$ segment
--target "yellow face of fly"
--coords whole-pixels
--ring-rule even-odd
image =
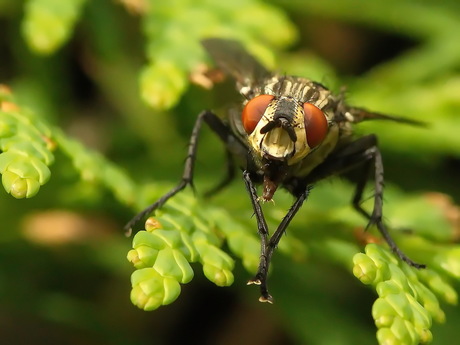
[[[256,154],[261,158],[266,158],[274,160],[286,161],[288,165],[295,164],[309,154],[311,149],[307,141],[307,134],[305,128],[304,111],[302,105],[292,98],[285,97],[280,99],[273,99],[269,104],[253,131],[248,136],[248,140],[250,145]],[[288,108],[289,113],[284,114],[282,108]]]

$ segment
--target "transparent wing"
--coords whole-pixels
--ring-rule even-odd
[[[412,125],[425,127],[429,125],[425,122],[402,117],[383,114],[369,111],[363,108],[355,107],[350,107],[346,110],[353,116],[353,123],[357,123],[370,120],[387,120]]]
[[[206,39],[201,42],[204,47],[219,68],[223,70],[225,73],[230,75],[236,80],[240,87],[252,87],[272,74],[251,55],[246,50],[240,42],[233,40],[214,38]]]

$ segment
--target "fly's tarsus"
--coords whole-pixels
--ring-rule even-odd
[[[342,148],[327,158],[317,169],[312,172],[311,177],[314,181],[325,179],[331,175],[343,173],[353,169],[358,172],[355,191],[352,201],[352,204],[356,211],[365,217],[368,221],[366,230],[372,226],[375,225],[394,253],[403,261],[415,268],[424,268],[427,266],[415,262],[407,257],[396,244],[390,235],[383,222],[383,202],[384,180],[384,173],[382,157],[378,145],[376,135],[367,135],[352,142]],[[374,204],[372,214],[369,214],[361,205],[365,188],[368,181],[371,176],[374,178]]]
[[[134,226],[149,214],[162,206],[172,197],[189,185],[193,187],[193,177],[198,143],[199,135],[204,121],[211,129],[223,142],[227,147],[231,144],[235,152],[246,152],[246,150],[242,150],[241,146],[243,145],[227,125],[223,123],[221,119],[211,111],[205,110],[199,114],[195,122],[189,142],[184,168],[181,180],[177,185],[165,194],[158,200],[140,212],[127,223],[124,228],[127,233],[131,233]],[[227,175],[223,181],[217,186],[218,190],[222,188],[230,182],[235,174],[229,170],[234,170],[233,166],[233,162],[229,162]],[[227,150],[231,153],[232,150]],[[230,160],[230,153],[228,155]]]
[[[244,171],[243,176],[252,204],[258,225],[259,233],[261,240],[261,250],[259,267],[255,277],[247,283],[250,284],[260,285],[261,297],[261,301],[273,303],[273,297],[268,293],[267,282],[267,277],[272,256],[288,226],[291,221],[309,195],[312,186],[307,186],[304,191],[300,194],[283,219],[276,230],[270,238],[269,235],[269,231],[262,209],[260,205],[258,196],[250,174],[248,171]]]
[[[369,221],[366,227],[366,230],[373,225],[375,225],[386,241],[394,253],[403,261],[415,268],[425,268],[426,265],[417,263],[409,258],[401,251],[392,238],[389,233],[383,222],[383,200],[384,178],[384,174],[382,157],[377,145],[377,141],[375,136],[364,137],[364,144],[360,144],[362,151],[363,171],[357,184],[355,194],[353,200],[353,205],[357,211],[364,215]],[[365,186],[369,177],[369,172],[372,171],[372,167],[374,172],[374,206],[371,216],[360,206]]]
[[[198,116],[195,122],[190,139],[183,173],[181,180],[178,184],[164,195],[157,201],[140,212],[124,227],[127,232],[131,232],[132,228],[141,220],[164,204],[172,197],[189,185],[193,186],[193,176],[199,135],[203,121],[208,123],[212,127],[213,121],[219,120],[216,115],[209,111],[203,111]]]

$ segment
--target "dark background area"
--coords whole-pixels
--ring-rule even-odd
[[[232,287],[218,288],[204,277],[198,264],[194,264],[195,278],[191,283],[183,286],[181,296],[172,304],[151,312],[140,311],[129,301],[131,265],[125,258],[131,247],[131,239],[124,236],[122,227],[136,211],[117,200],[109,190],[81,181],[69,158],[57,150],[51,179],[33,199],[16,200],[4,192],[0,194],[0,344],[220,344],[362,344],[375,342],[375,328],[370,311],[376,295],[344,270],[325,258],[311,256],[307,266],[299,266],[282,254],[276,255],[272,286],[273,294],[280,297],[274,306],[258,303],[258,290],[245,285],[250,275],[238,261]],[[169,186],[175,183],[181,174],[186,144],[197,113],[204,108],[223,108],[239,97],[220,88],[205,90],[195,85],[190,86],[177,105],[169,110],[152,110],[141,102],[135,76],[125,77],[145,64],[144,40],[139,17],[128,13],[119,3],[88,4],[76,26],[73,35],[65,45],[50,56],[38,56],[27,47],[20,29],[24,14],[22,1],[0,0],[0,83],[10,85],[20,101],[29,104],[48,121],[120,166],[137,182],[152,181]],[[353,102],[359,105],[357,97],[369,93],[362,81],[375,70],[424,44],[423,40],[395,27],[369,24],[363,20],[336,16],[335,11],[322,14],[320,10],[301,10],[295,1],[273,1],[297,27],[299,38],[285,52],[278,52],[277,69],[289,71],[304,68],[297,62],[303,57],[307,66],[312,55],[333,71],[333,89],[347,84]],[[460,200],[458,147],[444,148],[438,141],[442,134],[431,136],[430,130],[440,130],[436,126],[426,132],[426,146],[442,147],[425,153],[418,143],[401,147],[387,134],[382,141],[387,180],[406,194],[433,191],[449,194],[454,204]],[[197,185],[199,194],[223,173],[224,153],[211,134],[205,132],[197,165]],[[243,203],[251,215],[243,184],[239,178],[227,190],[209,201],[221,205]],[[455,324],[460,318],[459,310],[451,308],[446,311],[448,323],[434,329],[435,345],[458,334]],[[446,76],[458,76],[458,67],[413,83],[426,89]],[[287,288],[310,318],[299,319],[282,292]],[[436,8],[454,12],[450,2],[438,2]],[[429,119],[446,121],[449,116],[436,113]],[[402,114],[396,109],[391,113],[403,115],[412,104],[404,104]],[[342,196],[345,203],[351,199],[352,194]],[[460,110],[458,101],[449,108]]]

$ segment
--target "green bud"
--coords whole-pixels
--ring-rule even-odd
[[[412,292],[412,288],[409,285],[408,278],[404,272],[402,271],[400,267],[394,264],[390,263],[388,266],[389,272],[390,270],[390,275],[389,279],[395,284],[399,286],[399,290],[401,291]],[[418,283],[417,277],[413,277],[413,278]]]
[[[434,293],[444,299],[448,304],[457,305],[458,297],[457,293],[452,286],[447,283],[439,274],[439,273],[433,270],[429,269],[417,270],[417,275],[425,282]]]
[[[139,256],[137,250],[133,250],[135,249],[131,250],[130,250],[127,255],[127,260],[132,263],[136,267],[140,261]]]
[[[142,290],[141,286],[137,285],[139,286],[133,286],[130,295],[131,302],[136,306],[141,309],[148,310],[154,310],[161,306],[161,301],[158,299],[151,299],[150,296],[146,295]]]
[[[192,241],[192,239],[187,233],[180,231],[182,245],[179,249],[182,254],[186,257],[187,261],[191,262],[195,262],[199,259],[199,255]]]
[[[430,315],[428,311],[418,302],[411,295],[408,299],[408,300],[412,309],[412,321],[415,327],[421,332],[426,329],[427,329],[431,328],[432,324],[432,320]]]
[[[354,267],[353,268],[353,274],[363,283],[367,285],[374,283],[377,276],[377,268],[374,261],[370,257],[365,254],[361,253],[357,253],[353,258]]]
[[[234,279],[231,271],[234,266],[234,261],[230,256],[219,248],[213,245],[210,245],[204,241],[195,242],[195,246],[200,256],[200,260],[203,265],[203,269],[205,276],[219,286],[227,286],[232,284]]]
[[[30,157],[29,159],[29,163],[34,168],[38,175],[38,182],[42,185],[46,183],[49,179],[51,175],[51,173],[47,165],[40,160],[34,157]],[[9,171],[12,167],[11,165],[8,167]]]
[[[182,244],[181,234],[180,231],[171,229],[171,230],[158,229],[150,233],[152,234],[152,235],[159,238],[168,246],[172,248],[177,248],[181,246]]]
[[[201,218],[196,215],[193,217],[192,215],[193,224],[195,229],[195,233],[204,233],[214,238],[213,243],[218,246],[221,242],[215,231],[211,232],[208,230],[214,228],[214,224],[212,223],[212,219],[210,219],[205,221]]]
[[[410,320],[412,317],[412,309],[408,301],[408,298],[406,293],[404,292],[400,292],[402,293],[394,294],[390,294],[385,297],[385,299],[391,306],[397,314],[399,316],[405,320]]]
[[[182,283],[186,283],[190,281],[193,277],[193,271],[189,264],[185,258],[178,250],[174,250],[168,247],[167,247],[159,251],[157,258],[154,265],[155,270],[159,273],[164,277],[174,278],[176,280]]]
[[[190,222],[190,217],[181,217],[181,214],[172,216],[172,212],[168,214],[172,208],[167,209],[168,206],[172,205],[168,204],[158,212],[163,211],[165,212],[160,215],[162,216],[157,217],[158,221],[162,223],[162,228],[167,229],[175,229],[181,232],[185,232],[186,233],[190,232],[190,226],[183,224],[185,220],[187,224]]]
[[[375,324],[377,328],[389,327],[393,324],[394,318],[397,316],[391,315],[383,315],[378,318],[379,319],[374,320]]]
[[[185,256],[184,256],[180,250],[173,250],[173,253],[175,261],[182,273],[182,277],[179,281],[183,284],[185,284],[191,281],[194,275],[193,269],[191,267]]]
[[[449,248],[442,251],[437,255],[433,258],[433,262],[445,271],[451,276],[457,279],[460,278],[460,246],[455,246],[450,248]]]
[[[133,241],[133,248],[136,249],[142,246],[146,246],[150,247],[154,249],[160,250],[166,247],[167,245],[163,240],[161,237],[153,235],[153,233],[146,231],[140,231],[134,236]]]
[[[153,268],[145,268],[134,271],[131,277],[132,288],[131,295],[131,299],[132,303],[142,309],[148,311],[156,309],[160,306],[171,303],[180,295],[180,284],[172,278],[164,278]]]
[[[224,252],[219,248],[215,246],[204,243],[195,244],[196,248],[200,255],[201,261],[204,263],[208,263],[214,266],[219,268],[232,270],[234,266],[234,262],[232,258],[228,254]]]
[[[2,176],[2,182],[5,189],[10,194],[14,197],[18,199],[26,197],[27,198],[32,197],[37,194],[40,187],[40,183],[37,180],[29,178],[21,178],[16,174],[9,171],[5,171]]]
[[[13,148],[12,150],[6,151],[5,147],[2,148],[7,152],[0,154],[0,171],[2,172],[9,171],[17,175],[22,178],[26,178],[33,179],[37,180],[40,184],[44,184],[49,180],[51,173],[47,165],[37,158],[32,156],[29,156],[19,152]]]
[[[181,290],[180,285],[174,278],[165,277],[164,280],[164,290],[163,305],[167,305],[170,304],[176,300],[180,294]]]
[[[226,212],[220,209],[211,209],[209,213],[212,218],[216,223],[216,227],[224,233],[226,237],[226,241],[232,253],[241,258],[243,265],[249,272],[253,272],[257,270],[259,263],[260,242],[253,233],[248,232],[246,228],[239,223]],[[219,245],[219,241],[215,241],[215,245]],[[209,242],[209,238],[205,239]]]
[[[199,243],[200,243],[208,245],[219,246],[221,242],[218,237],[214,234],[208,232],[200,231],[195,231],[192,236],[192,240],[195,245]]]
[[[420,270],[405,264],[404,265],[400,265],[398,266],[402,273],[405,278],[404,280],[408,281],[410,284],[410,282],[419,283],[418,275],[417,274]]]
[[[187,80],[186,73],[175,65],[173,61],[158,61],[145,67],[141,74],[140,81],[140,86],[143,100],[152,107],[158,109],[169,109],[177,103],[181,95],[187,84]]]
[[[145,230],[149,232],[153,232],[155,230],[163,228],[162,224],[160,222],[157,218],[151,217],[150,217],[146,220],[145,225]]]
[[[400,285],[395,282],[391,280],[381,282],[376,285],[376,290],[378,294],[381,298],[385,298],[390,295],[394,294],[398,294],[402,292]]]
[[[79,14],[81,8],[85,1],[84,0],[60,1],[43,1],[35,0],[27,2],[25,9],[25,18],[23,22],[22,30],[25,37],[30,48],[38,53],[46,55],[50,54],[60,47],[68,38],[74,23]]]
[[[418,284],[416,287],[416,291],[422,304],[426,311],[438,322],[445,322],[445,315],[440,307],[439,302],[434,294],[426,287],[422,284]]]
[[[432,342],[433,338],[431,331],[428,329],[422,329],[419,331],[420,339],[420,344],[428,344]]]
[[[391,326],[393,320],[396,315],[396,313],[393,307],[386,299],[382,298],[377,298],[373,305],[372,310],[372,315],[375,321],[375,323],[378,328],[387,327]]]
[[[372,243],[371,243],[366,246],[365,250],[367,255],[373,259],[376,263],[377,267],[380,267],[380,265],[385,265],[389,263],[394,263],[392,264],[398,265],[398,261],[395,256],[390,253],[390,252],[379,245]]]
[[[399,340],[391,330],[392,329],[385,327],[387,328],[382,328],[378,329],[377,334],[378,343],[382,345],[400,345],[402,344]]]
[[[28,160],[33,158],[31,157],[25,157],[15,152],[8,151],[8,155],[9,153],[13,159],[9,162],[5,168],[5,170],[13,173],[22,178],[31,178],[37,180],[40,178],[38,171],[34,167],[34,166],[30,164],[30,160]]]
[[[165,207],[167,214],[172,216],[175,219],[182,223],[189,223],[192,218],[195,222],[196,216],[196,211],[194,207],[196,204],[196,199],[188,194],[181,194],[179,199],[174,198],[168,201],[168,203]]]
[[[41,137],[34,133],[35,135],[20,136],[18,135],[2,140],[2,149],[12,155],[13,155],[22,160],[27,156],[27,162],[32,165],[37,165],[36,168],[38,171],[45,170],[44,174],[48,173],[46,169],[43,169],[42,164],[46,167],[54,161],[54,155],[46,148],[46,144]],[[25,131],[28,129],[19,129]],[[44,177],[45,181],[46,177]]]
[[[392,326],[390,327],[391,331],[394,335],[399,341],[397,344],[418,344],[418,336],[413,325],[408,321],[400,317],[395,317]]]
[[[205,263],[203,266],[203,271],[205,275],[209,280],[213,282],[218,286],[229,286],[233,283],[234,279],[234,277],[231,271],[226,269],[223,269],[219,267],[217,267],[211,264]]]
[[[243,264],[246,269],[250,272],[256,271],[259,264],[259,257],[260,245],[257,239],[249,235],[244,232],[233,232],[227,236],[227,242],[229,246],[231,251],[242,258]]]
[[[6,151],[7,152],[4,152],[0,153],[0,172],[3,173],[6,171],[10,163],[17,158],[17,154]],[[0,148],[1,150],[5,150],[3,146],[1,147]]]
[[[135,268],[140,269],[140,268],[151,267],[153,266],[157,257],[159,251],[149,246],[142,245],[128,252],[128,261],[132,262]]]

